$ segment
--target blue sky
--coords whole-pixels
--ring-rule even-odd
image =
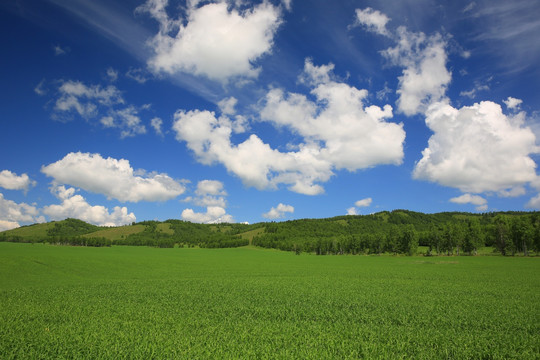
[[[324,1],[320,0],[214,1],[7,0],[0,5],[1,62],[0,145],[0,230],[33,223],[74,217],[99,225],[120,225],[143,220],[182,219],[197,222],[253,222],[359,214],[402,208],[423,212],[525,210],[540,209],[540,180],[537,174],[540,128],[540,42],[540,6],[536,0],[501,1]]]

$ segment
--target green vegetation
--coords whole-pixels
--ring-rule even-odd
[[[86,234],[82,237],[103,237],[113,241],[117,240],[122,239],[132,234],[136,234],[145,230],[145,226],[137,224],[135,225],[115,227],[110,227],[102,228],[99,230],[92,233]]]
[[[216,248],[239,247],[249,245],[295,252],[297,254],[304,252],[321,255],[366,254],[403,254],[411,256],[420,253],[427,255],[475,255],[485,252],[486,246],[503,255],[538,255],[540,251],[540,212],[526,212],[488,213],[484,214],[454,213],[425,214],[403,210],[396,210],[391,212],[386,211],[366,216],[343,216],[326,219],[306,219],[283,222],[260,223],[252,225],[240,224],[195,224],[179,220],[155,221],[145,221],[129,226],[102,228],[73,219],[50,223],[33,225],[0,233],[0,241],[21,242],[41,242],[55,244],[95,246],[125,245],[163,247],[193,247]]]
[[[100,358],[169,359],[173,358],[238,359],[288,358],[293,359],[347,359],[358,358],[381,359],[411,358],[420,359],[540,359],[540,258],[489,256],[478,257],[336,256],[295,255],[289,252],[250,248],[212,250],[188,248],[163,249],[119,246],[100,248],[0,243],[0,359]]]
[[[336,254],[380,254],[384,253],[413,255],[418,253],[419,245],[426,248],[425,255],[477,255],[478,251],[486,246],[493,247],[503,255],[529,254],[531,250],[538,254],[540,250],[540,213],[534,212],[487,213],[483,214],[451,213],[426,214],[402,210],[397,210],[390,212],[384,212],[363,216],[345,216],[326,219],[307,219],[265,224],[265,231],[254,237],[252,243],[260,247],[273,248],[299,253],[304,252],[315,253],[319,255]]]

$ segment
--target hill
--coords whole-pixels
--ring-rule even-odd
[[[404,210],[395,210],[366,215],[344,216],[320,219],[303,219],[280,222],[272,222],[253,224],[199,224],[171,219],[163,222],[145,221],[121,227],[100,227],[74,219],[22,227],[0,233],[0,241],[25,242],[45,242],[61,244],[101,246],[116,245],[137,245],[163,247],[185,246],[214,248],[252,245],[289,251],[323,254],[370,254],[393,253],[415,254],[420,246],[426,247],[426,254],[475,254],[485,246],[491,246],[504,255],[520,253],[526,255],[531,251],[540,252],[540,212],[504,212],[479,214],[456,212],[429,214]]]

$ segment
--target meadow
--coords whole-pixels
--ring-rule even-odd
[[[192,359],[409,359],[540,359],[540,258],[484,256],[320,256],[246,247],[230,249],[168,248],[117,246],[99,248],[12,243],[0,243],[0,358],[161,359],[185,358]]]

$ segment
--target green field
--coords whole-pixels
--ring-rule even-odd
[[[251,248],[219,249],[158,248],[117,246],[102,248],[0,243],[0,359],[100,358],[121,359],[181,358],[192,359],[349,359],[353,358],[478,359],[540,359],[540,258],[489,256],[478,257],[320,256]]]

